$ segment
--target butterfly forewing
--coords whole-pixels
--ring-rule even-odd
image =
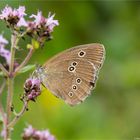
[[[94,43],[92,44],[88,44],[76,46],[67,50],[64,51],[58,54],[45,63],[44,66],[53,65],[53,62],[56,63],[59,61],[63,61],[72,59],[79,58],[79,55],[77,54],[80,54],[81,51],[85,51],[86,53],[86,54],[80,57],[81,59],[88,60],[94,64],[97,68],[100,68],[102,65],[105,58],[105,50],[103,45],[98,43]]]
[[[82,45],[74,47],[63,52],[57,55],[51,59],[46,63],[45,63],[43,67],[45,71],[45,76],[42,81],[45,86],[56,96],[62,98],[66,102],[71,105],[74,105],[79,103],[85,100],[86,97],[88,96],[95,85],[96,80],[98,76],[98,72],[103,63],[104,60],[105,50],[102,44],[88,44],[86,45]]]

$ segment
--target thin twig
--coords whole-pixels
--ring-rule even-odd
[[[6,83],[5,78],[0,88],[0,97],[2,93],[4,88],[5,88]]]
[[[32,47],[24,60],[16,69],[14,73],[15,76],[21,69],[22,68],[27,64],[31,57],[34,51],[34,49]]]
[[[24,113],[27,109],[28,101],[24,101],[23,99],[24,103],[22,110],[15,116],[15,118],[9,123],[8,127],[9,129],[13,127]]]
[[[2,116],[4,122],[6,121],[4,121],[5,119],[5,114],[2,103],[1,102],[0,100],[0,112]],[[0,97],[1,99],[1,95],[6,84],[5,79],[4,80],[0,88]],[[6,123],[4,123],[4,124],[5,124]]]
[[[11,133],[10,134],[11,130],[9,128],[8,130],[8,125],[10,121],[11,113],[11,109],[13,94],[13,81],[14,83],[13,78],[9,78],[8,76],[7,81],[8,93],[7,98],[7,102],[6,111],[7,115],[6,126],[6,134],[7,140],[9,138]]]
[[[14,77],[13,75],[14,67],[15,53],[17,44],[19,40],[19,39],[16,35],[12,35],[11,40],[11,59],[9,69],[9,76],[7,78],[7,82],[8,92],[7,96],[6,111],[7,116],[6,119],[6,132],[5,136],[7,140],[8,139],[10,138],[11,131],[8,127],[9,121],[10,123],[11,113],[11,107],[13,100],[13,91]]]
[[[0,113],[2,117],[3,123],[3,129],[5,132],[6,128],[6,122],[7,124],[6,119],[6,115],[4,111],[3,106],[0,100]],[[6,84],[5,78],[0,88],[0,98],[1,96],[3,91]],[[4,138],[5,139],[6,139],[5,135]]]
[[[2,64],[0,62],[0,68],[4,74],[4,75],[8,76],[10,74],[8,72]]]
[[[19,40],[17,36],[16,35],[12,35],[11,40],[11,57],[10,68],[9,69],[11,70],[9,70],[11,74],[13,72],[14,66],[15,53],[17,44]]]
[[[7,118],[5,113],[3,109],[3,107],[0,101],[0,112],[2,116],[3,124],[3,131],[6,131],[7,120],[5,119]],[[5,136],[4,134],[4,140],[8,139],[7,138],[6,134]]]
[[[3,107],[0,101],[0,113],[2,116],[3,122],[5,119],[5,113],[3,109]]]

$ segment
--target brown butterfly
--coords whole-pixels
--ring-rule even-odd
[[[64,51],[55,56],[48,61],[41,67],[40,67],[35,71],[35,75],[41,80],[43,85],[48,89],[56,96],[62,99],[67,103],[71,105],[75,105],[85,100],[87,96],[89,96],[91,92],[91,90],[95,88],[96,80],[97,82],[98,74],[100,69],[103,64],[105,57],[105,49],[103,45],[98,43],[94,43],[92,44],[88,44],[76,46],[67,50]]]

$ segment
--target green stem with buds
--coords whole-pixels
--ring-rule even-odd
[[[28,108],[27,109],[28,101],[22,101],[24,102],[24,106],[23,107],[19,113],[16,113],[15,118],[9,123],[8,127],[9,129],[13,127],[24,113]]]
[[[17,44],[19,40],[16,35],[12,35],[11,40],[11,60],[9,68],[9,74],[7,78],[7,84],[8,90],[7,99],[6,112],[7,116],[6,127],[6,135],[5,140],[10,138],[10,135],[11,131],[8,127],[9,121],[10,123],[11,112],[11,108],[13,100],[13,91],[14,77],[13,73],[14,69],[14,65],[15,53]]]
[[[13,99],[13,93],[14,79],[18,72],[27,64],[31,57],[34,51],[34,48],[30,48],[30,50],[28,54],[24,60],[20,65],[20,66],[15,69],[17,70],[14,70],[14,66],[15,58],[16,47],[19,41],[19,37],[16,35],[12,35],[11,42],[11,60],[9,68],[9,73],[1,64],[0,67],[5,75],[7,75],[7,81],[8,93],[7,97],[6,114],[6,120],[4,126],[5,124],[4,128],[5,127],[6,134],[4,139],[6,140],[10,140],[11,130],[12,128],[20,118],[27,109],[27,106],[28,102],[26,101],[24,101],[24,104],[22,109],[19,113],[15,115],[15,117],[11,122],[11,110]]]
[[[34,51],[34,49],[32,48],[30,49],[28,54],[24,60],[16,69],[14,73],[15,77],[19,71],[27,64],[31,57]]]
[[[8,77],[9,73],[1,63],[0,64],[0,68],[5,76]]]

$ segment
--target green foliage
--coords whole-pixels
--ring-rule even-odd
[[[0,126],[3,121],[2,115],[0,113]]]
[[[0,72],[0,76],[3,76],[4,75],[2,71]]]
[[[39,42],[34,39],[32,39],[32,47],[33,45],[34,49],[38,49],[39,47]]]
[[[38,9],[43,11],[43,15],[47,15],[49,11],[56,14],[55,18],[59,20],[60,24],[55,30],[53,34],[53,39],[42,48],[36,51],[32,58],[31,63],[36,63],[43,64],[51,57],[61,51],[76,45],[98,42],[104,44],[106,51],[106,59],[100,73],[96,88],[91,96],[83,103],[75,107],[70,107],[54,97],[51,97],[47,91],[44,92],[35,103],[30,103],[29,110],[19,122],[16,126],[13,136],[13,140],[18,140],[26,123],[31,123],[35,128],[42,129],[49,128],[52,133],[56,136],[58,140],[132,140],[136,138],[140,138],[140,82],[140,12],[139,1],[132,2],[130,1],[89,1],[68,1],[70,2],[62,1],[11,1],[2,1],[0,6],[1,8],[8,4],[13,7],[17,7],[20,5],[25,5],[28,14],[36,13]],[[20,109],[21,105],[19,98],[19,94],[23,92],[23,84],[28,75],[24,74],[19,76],[19,78],[15,84],[15,99],[14,103],[16,110]],[[19,52],[16,57],[24,60],[25,52],[24,51]],[[0,31],[5,30],[5,27],[0,22]],[[25,46],[28,42],[27,38],[20,46]],[[29,70],[31,66],[27,66],[23,71]],[[8,35],[7,28],[4,34]]]
[[[35,65],[28,65],[24,67],[17,73],[24,73],[31,70],[35,69]]]

